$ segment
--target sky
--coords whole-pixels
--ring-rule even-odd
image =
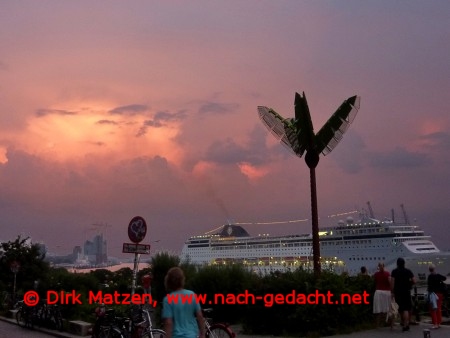
[[[334,151],[322,157],[316,170],[320,228],[333,225],[339,220],[368,209],[369,201],[377,218],[392,217],[403,220],[402,203],[410,220],[423,228],[441,249],[450,249],[448,226],[450,215],[450,2],[446,1],[255,1],[62,1],[58,0],[22,1],[5,0],[0,6],[0,240],[12,240],[21,235],[46,244],[51,252],[65,254],[100,232],[107,238],[110,256],[123,257],[122,244],[129,241],[127,227],[134,215],[145,218],[149,230],[142,243],[152,245],[152,252],[164,251],[179,254],[186,239],[232,222],[242,222],[250,234],[269,233],[275,235],[311,232],[310,175],[304,159],[292,155],[267,130],[258,118],[257,106],[268,106],[286,118],[294,116],[294,94],[305,92],[316,133],[346,98],[359,94],[362,103],[355,120]],[[277,223],[293,219],[301,222]]]

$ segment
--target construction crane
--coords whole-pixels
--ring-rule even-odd
[[[105,230],[110,227],[112,227],[113,226],[106,223],[95,223],[91,224],[91,227],[86,226],[84,229],[84,236],[86,241],[88,232],[95,231],[99,234],[102,232],[102,228],[106,229]]]
[[[405,224],[409,224],[408,225],[410,224],[409,219],[407,215],[406,211],[403,204],[400,205],[400,206],[403,213]]]
[[[368,201],[367,204],[369,210],[369,214],[370,218],[374,219],[375,218],[372,207],[371,206],[370,201]]]
[[[112,225],[105,223],[93,223],[92,226],[96,228],[99,228],[100,231],[103,227],[105,231],[106,229],[107,231],[107,228],[112,227]]]

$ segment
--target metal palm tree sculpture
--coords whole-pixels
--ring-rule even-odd
[[[258,107],[259,116],[262,121],[275,137],[279,139],[281,143],[290,149],[296,156],[301,157],[306,151],[305,161],[310,169],[311,201],[313,246],[313,265],[315,274],[319,275],[321,270],[320,261],[320,249],[318,219],[317,198],[315,169],[319,161],[319,153],[326,155],[332,151],[343,137],[343,135],[353,121],[360,107],[360,97],[353,96],[345,100],[319,131],[315,134],[306,98],[303,91],[303,95],[295,93],[295,118],[284,118],[272,109],[262,106]]]

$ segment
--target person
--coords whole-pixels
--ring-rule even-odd
[[[436,273],[434,265],[429,265],[429,271],[430,273],[427,279],[427,287],[429,303],[429,308],[430,314],[432,321],[432,329],[436,329],[439,328],[442,321],[442,311],[441,313],[443,299],[445,291],[445,286],[444,282],[446,279],[446,277],[440,274]]]
[[[95,311],[96,318],[92,331],[92,333],[91,338],[95,338],[99,337],[100,331],[101,326],[104,320],[106,313],[106,308],[104,303],[101,303],[96,307],[94,313]]]
[[[414,275],[411,270],[407,269],[405,266],[405,260],[401,257],[397,259],[397,267],[392,271],[391,276],[391,286],[392,296],[395,300],[399,307],[399,312],[401,316],[402,320],[402,331],[409,331],[410,329],[409,325],[410,321],[410,312],[412,309],[411,288],[415,283],[415,279]]]
[[[377,327],[380,323],[380,317],[389,313],[391,302],[390,273],[384,269],[384,263],[379,261],[378,266],[378,270],[373,276],[375,284],[375,290],[373,304],[373,313],[375,314]],[[392,321],[392,318],[389,319]]]
[[[368,271],[367,273],[367,268],[365,266],[361,266],[359,275],[362,276],[369,276]]]
[[[190,290],[184,289],[185,279],[183,271],[178,267],[172,267],[166,274],[164,283],[166,291],[170,293],[170,302],[167,294],[163,301],[163,306],[162,317],[164,321],[164,328],[166,332],[166,338],[205,338],[205,323],[199,303],[195,301],[183,301],[183,299],[195,299],[194,292]]]

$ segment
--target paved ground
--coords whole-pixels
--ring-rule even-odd
[[[26,329],[17,326],[15,320],[9,319],[4,317],[0,317],[0,338],[9,338],[32,337],[41,338],[48,337],[73,338],[80,338],[80,336],[74,335],[64,332],[59,332],[51,330],[40,329],[33,331]],[[352,333],[350,334],[331,336],[334,338],[361,338],[394,337],[409,337],[420,338],[424,337],[423,332],[424,329],[429,329],[430,325],[425,318],[423,322],[417,325],[412,325],[409,332],[402,332],[400,326],[396,325],[392,331],[389,327]],[[430,331],[431,338],[450,338],[450,326],[443,326],[439,329]],[[266,336],[246,335],[236,332],[237,337],[246,338],[284,338],[282,337]]]
[[[45,338],[52,337],[44,333],[38,331],[34,331],[26,330],[16,325],[12,325],[6,322],[2,321],[0,321],[0,338]]]
[[[420,338],[424,337],[423,332],[424,329],[430,329],[430,324],[426,323],[422,323],[418,325],[412,325],[409,332],[402,332],[401,327],[397,324],[392,331],[390,327],[369,330],[347,334],[330,336],[330,338],[367,338],[390,337],[394,338],[397,337],[409,337]],[[435,330],[430,330],[431,334],[431,338],[450,338],[450,326],[443,326],[439,329]],[[259,336],[243,335],[238,333],[236,337],[243,338],[288,338],[286,337],[263,336]]]

